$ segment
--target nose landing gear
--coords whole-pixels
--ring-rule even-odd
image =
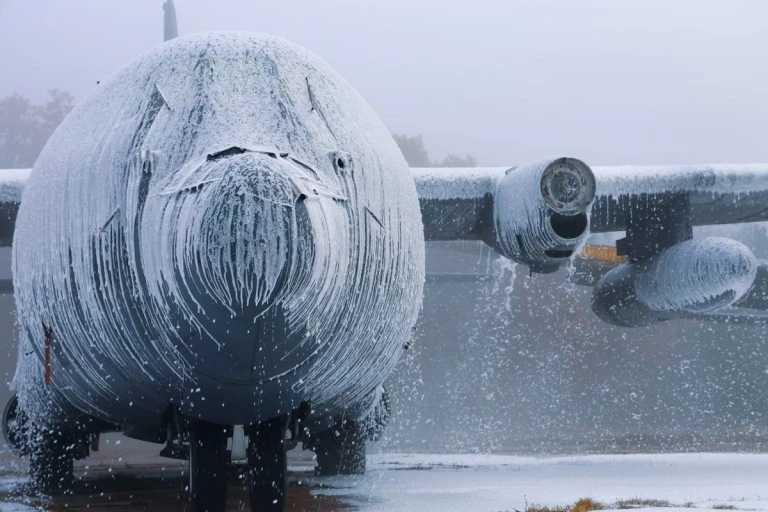
[[[226,505],[227,481],[227,459],[226,455],[227,435],[226,427],[202,421],[196,420],[189,425],[189,491],[193,512],[224,512]]]
[[[279,512],[283,510],[285,505],[287,488],[287,460],[285,436],[286,426],[286,418],[280,417],[264,423],[253,425],[249,428],[248,465],[248,492],[252,510],[256,512]]]
[[[282,512],[285,506],[287,486],[287,460],[285,434],[287,423],[286,417],[279,417],[269,421],[248,426],[247,431],[249,438],[248,453],[247,485],[251,509],[255,512]],[[203,421],[195,420],[189,426],[190,498],[193,512],[225,512],[227,497],[227,441],[229,433],[227,427]]]

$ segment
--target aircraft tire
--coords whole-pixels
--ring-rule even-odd
[[[14,394],[5,406],[2,418],[2,433],[7,445],[16,456],[21,457],[29,455],[28,445],[25,441],[25,431],[28,427],[26,416],[20,409],[18,405],[18,397]]]
[[[315,472],[316,476],[357,475],[363,475],[366,470],[366,433],[359,421],[343,420],[330,429],[319,433],[316,440],[311,447],[316,455],[316,465]]]
[[[190,426],[189,461],[190,486],[189,491],[193,512],[224,512],[226,505],[227,483],[227,434],[224,426],[202,421],[193,421]]]
[[[71,437],[47,430],[43,430],[37,441],[30,449],[30,475],[34,486],[45,492],[56,492],[70,488],[74,480],[73,473],[73,464],[75,456],[73,452],[74,441]]]
[[[285,436],[286,420],[283,416],[269,421],[251,426],[249,430],[248,461],[248,491],[252,512],[282,512],[285,508],[287,489],[287,458]]]

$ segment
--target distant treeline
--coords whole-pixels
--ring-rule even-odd
[[[26,97],[16,94],[0,99],[0,168],[28,168],[33,166],[39,154],[50,136],[73,107],[74,99],[70,93],[54,89],[49,91],[50,99],[43,105],[33,105]]]
[[[468,154],[464,157],[458,156],[454,154],[450,154],[442,160],[438,161],[432,161],[424,144],[422,135],[409,136],[402,134],[392,134],[394,138],[410,167],[473,167],[477,166],[477,162],[475,158]]]
[[[74,98],[70,93],[53,88],[49,93],[50,99],[42,105],[33,105],[28,98],[16,93],[0,99],[0,168],[28,168],[33,166],[48,139],[74,106]],[[403,134],[393,134],[394,138],[408,163],[412,167],[477,167],[477,159],[468,153],[464,157],[454,154],[450,154],[441,160],[431,160],[421,135],[410,136]]]

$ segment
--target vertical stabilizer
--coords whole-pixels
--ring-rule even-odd
[[[165,13],[164,16],[164,42],[177,37],[178,32],[176,16],[176,12],[173,0],[166,0],[163,5]]]

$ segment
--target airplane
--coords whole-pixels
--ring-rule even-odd
[[[376,435],[386,422],[387,396],[381,385],[406,348],[419,313],[425,279],[424,240],[476,240],[537,273],[552,272],[576,258],[590,233],[626,231],[608,254],[585,259],[612,262],[596,270],[592,308],[601,319],[620,326],[641,326],[677,318],[764,322],[766,285],[758,276],[761,267],[747,246],[725,238],[693,239],[693,226],[768,220],[768,164],[654,167],[592,167],[571,156],[557,156],[510,168],[410,169],[386,128],[357,92],[318,57],[285,40],[243,32],[213,32],[177,38],[173,0],[166,0],[165,43],[126,65],[76,106],[48,142],[32,170],[0,171],[0,245],[13,247],[13,282],[2,285],[15,296],[20,338],[14,398],[6,405],[2,425],[7,443],[30,460],[31,481],[44,490],[59,490],[73,481],[73,461],[97,449],[99,433],[119,430],[129,437],[166,445],[160,455],[189,459],[190,497],[195,511],[224,511],[227,467],[237,444],[246,454],[248,496],[253,511],[283,510],[286,496],[286,451],[300,442],[316,452],[318,475],[364,473],[366,439]]]

